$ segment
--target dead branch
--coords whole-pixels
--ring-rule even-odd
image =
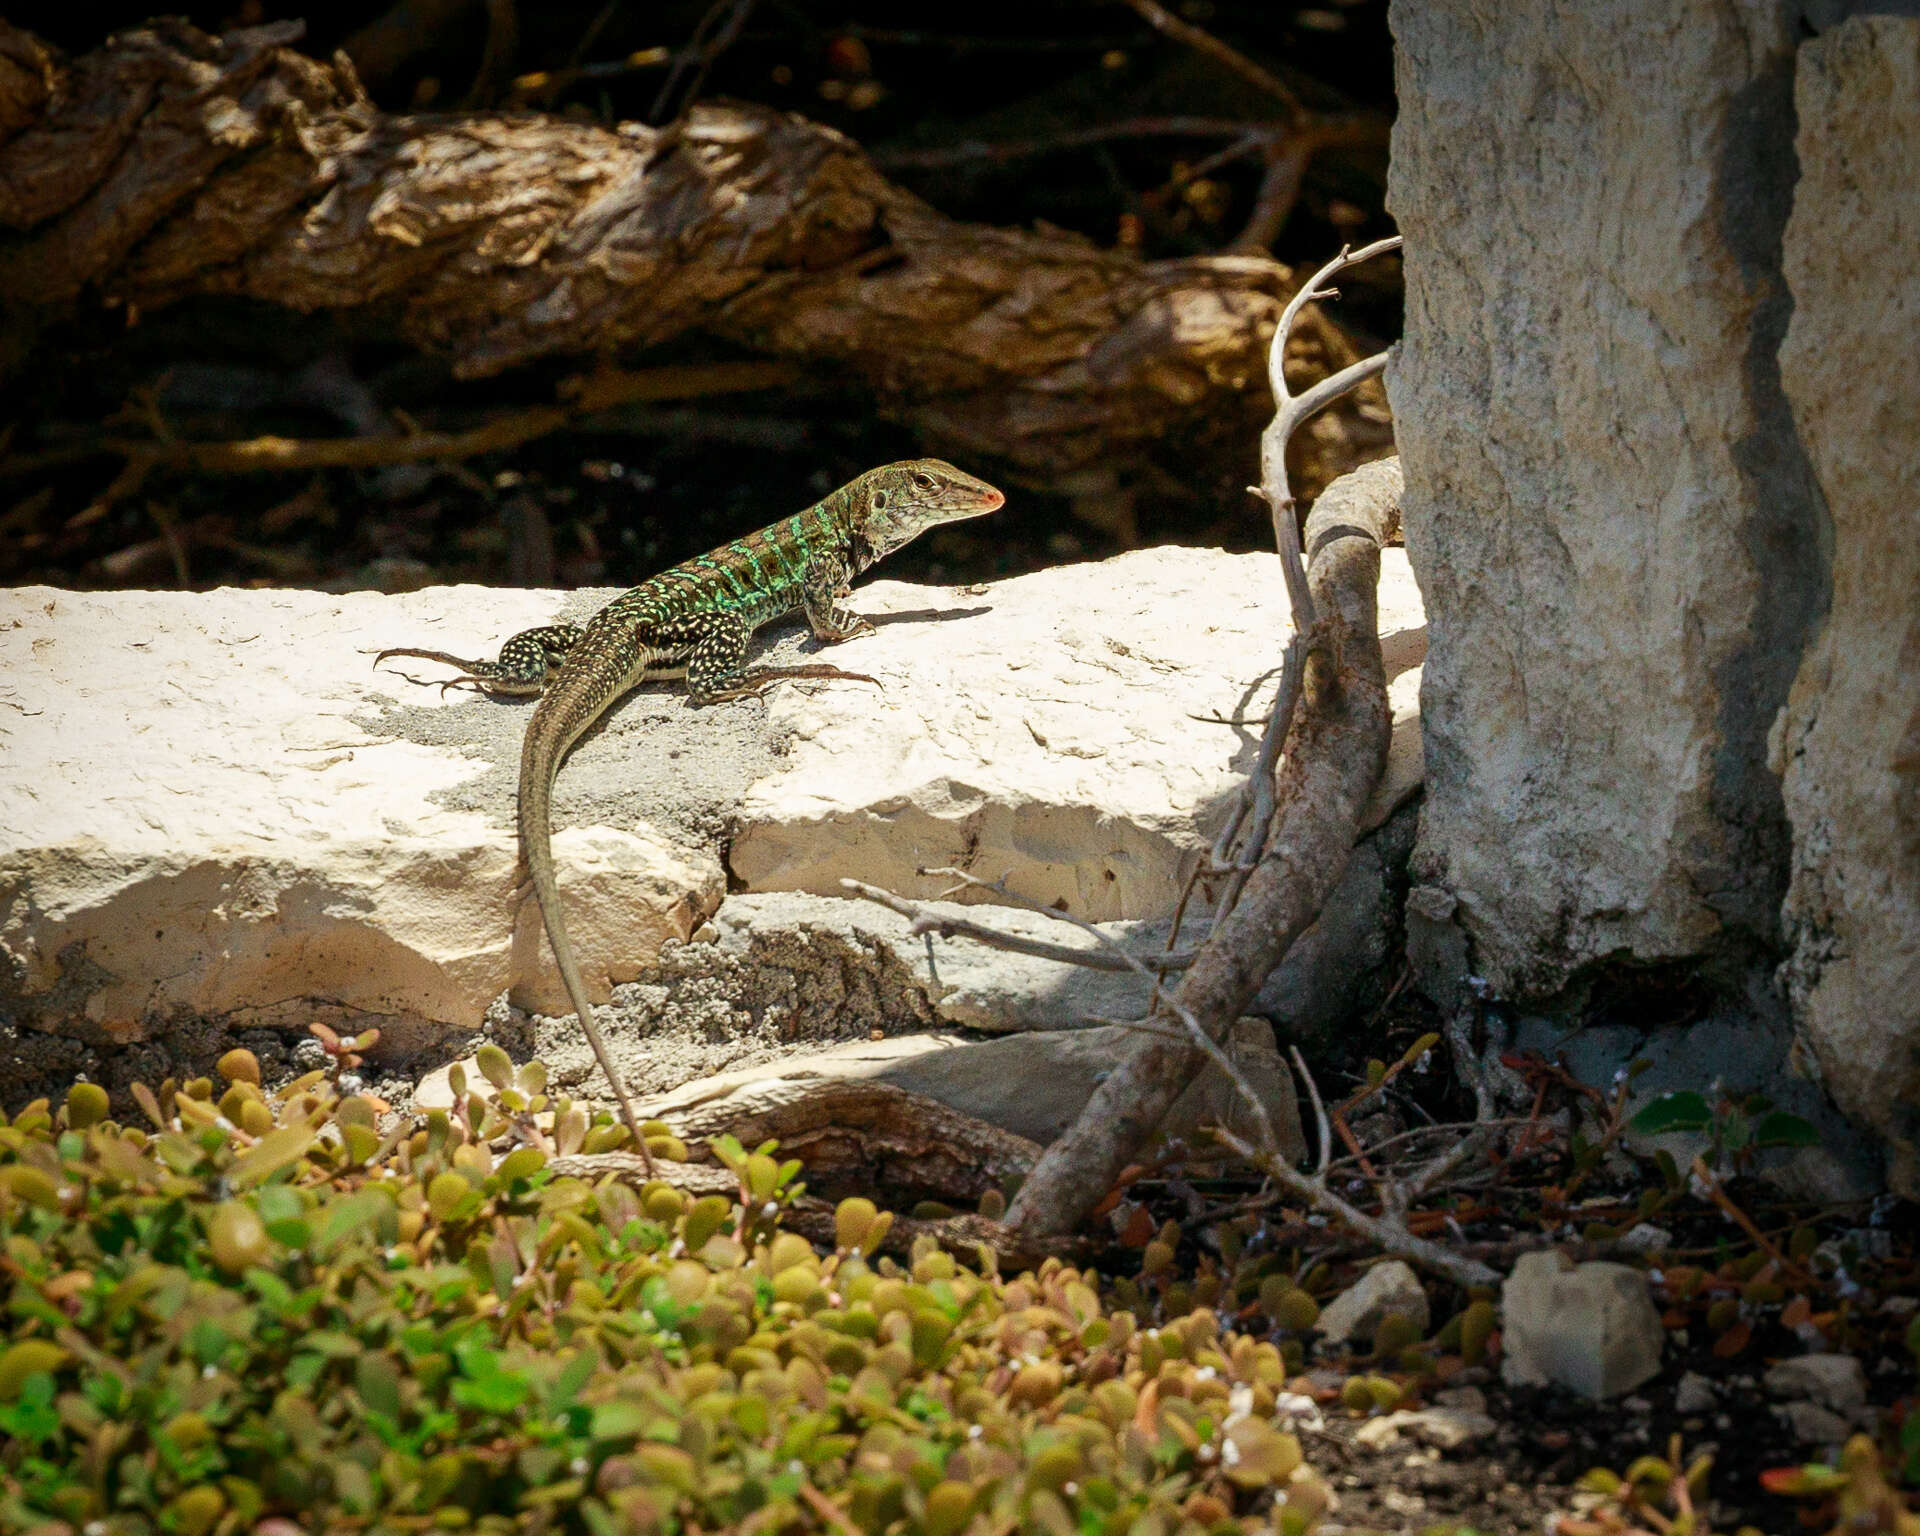
[[[1370,464],[1335,482],[1320,499],[1308,524],[1309,561],[1302,565],[1284,464],[1285,431],[1332,398],[1331,379],[1293,400],[1281,372],[1287,329],[1327,276],[1350,259],[1345,252],[1304,288],[1277,331],[1271,368],[1279,411],[1263,443],[1263,493],[1275,509],[1276,539],[1293,601],[1297,663],[1286,667],[1268,738],[1287,744],[1271,793],[1277,812],[1271,836],[1257,813],[1247,816],[1245,848],[1256,856],[1170,1000],[1176,1017],[1192,1017],[1203,1035],[1217,1041],[1300,933],[1310,925],[1347,864],[1362,809],[1384,763],[1391,723],[1377,629],[1377,590],[1381,549],[1397,526],[1402,479],[1397,458]],[[1046,1151],[1008,1213],[1008,1223],[1030,1237],[1071,1231],[1107,1189],[1206,1057],[1196,1041],[1149,1037],[1101,1083],[1075,1125]],[[1349,386],[1384,363],[1370,360],[1341,371]],[[1255,780],[1267,773],[1272,748],[1264,744]]]
[[[214,474],[241,474],[329,468],[368,468],[459,459],[513,448],[564,429],[599,411],[622,405],[767,389],[794,382],[799,370],[773,361],[673,366],[637,371],[604,370],[563,384],[563,404],[501,413],[476,427],[457,432],[415,431],[387,436],[292,439],[269,435],[237,441],[190,441],[165,432],[153,439],[107,437],[74,443],[44,453],[0,459],[0,481],[101,454],[115,454],[125,461],[119,474],[80,516],[91,517],[138,490],[155,471],[169,469]]]
[[[785,1224],[813,1240],[833,1243],[835,1192],[871,1194],[885,1203],[910,1205],[926,1200],[969,1206],[1024,1174],[1040,1150],[1027,1139],[949,1108],[933,1099],[875,1079],[824,1079],[749,1086],[747,1102],[724,1099],[660,1115],[694,1151],[689,1163],[656,1162],[651,1170],[631,1151],[553,1157],[548,1165],[557,1175],[596,1180],[609,1176],[639,1188],[658,1178],[695,1194],[736,1193],[735,1177],[713,1162],[707,1142],[729,1133],[750,1147],[775,1138],[782,1154],[802,1161],[809,1191],[797,1200]],[[1063,1251],[1053,1243],[1042,1253],[987,1216],[964,1213],[937,1217],[896,1216],[882,1248],[899,1254],[909,1251],[915,1238],[925,1234],[970,1260],[983,1243],[1006,1265],[1026,1266]]]
[[[1169,995],[1147,963],[1124,952],[1096,926],[1076,916],[1016,896],[1003,885],[984,881],[956,868],[921,868],[919,874],[948,877],[969,888],[990,890],[1000,897],[1079,929],[1094,938],[1109,957],[1144,978],[1151,986],[1153,1012],[1139,1030],[1171,1048],[1187,1047],[1215,1065],[1226,1076],[1249,1109],[1255,1135],[1250,1139],[1218,1127],[1213,1132],[1222,1144],[1259,1169],[1283,1193],[1327,1215],[1383,1252],[1406,1258],[1463,1287],[1496,1283],[1499,1275],[1486,1267],[1410,1230],[1406,1220],[1408,1205],[1481,1147],[1478,1126],[1404,1180],[1374,1178],[1383,1208],[1379,1217],[1363,1211],[1330,1188],[1330,1122],[1317,1087],[1297,1047],[1291,1050],[1297,1080],[1310,1098],[1319,1132],[1318,1170],[1310,1174],[1294,1168],[1283,1151],[1262,1098],[1215,1038],[1175,995]],[[1043,1235],[1019,1226],[1011,1212],[1006,1227],[983,1239],[1008,1250],[1041,1247]],[[898,910],[896,897],[858,881],[842,880],[844,888]],[[1184,1029],[1185,1035],[1153,1025],[1154,1014],[1171,1015]]]
[[[1206,55],[1275,99],[1289,116],[1305,116],[1304,108],[1295,95],[1277,76],[1203,29],[1174,15],[1155,0],[1123,0],[1145,21],[1163,34]]]
[[[883,178],[855,144],[807,120],[749,105],[698,104],[669,131],[497,113],[387,118],[363,96],[344,58],[328,65],[290,51],[300,28],[287,22],[212,37],[176,21],[128,31],[71,63],[20,29],[0,21],[0,223],[12,233],[0,256],[0,287],[12,325],[0,369],[21,367],[37,326],[100,299],[138,314],[198,294],[243,295],[300,310],[368,310],[410,342],[446,353],[460,376],[483,377],[545,356],[606,354],[699,333],[769,356],[834,366],[945,451],[994,458],[1036,481],[1099,465],[1262,388],[1261,359],[1291,278],[1264,256],[1219,256],[1146,263],[1069,236],[982,228],[951,221]],[[1292,335],[1297,362],[1325,371],[1353,354],[1334,327],[1310,318]],[[1347,436],[1375,432],[1356,415]]]
[[[1105,935],[1087,925],[1101,945],[1093,949],[1071,948],[1000,931],[983,923],[943,913],[932,912],[922,904],[859,880],[844,878],[839,882],[844,889],[909,919],[911,938],[934,934],[947,938],[963,937],[997,949],[1099,970],[1152,972],[1180,969],[1191,963],[1193,952],[1171,952],[1137,959],[1112,945]],[[1004,900],[1021,901],[1003,886],[991,885],[963,875],[963,880],[996,891]],[[1029,909],[1054,917],[1061,916],[1053,909],[1022,901]],[[921,874],[952,874],[956,871],[922,869]]]

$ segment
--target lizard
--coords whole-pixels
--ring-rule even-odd
[[[374,666],[394,656],[424,659],[461,668],[441,689],[465,684],[492,696],[540,696],[524,736],[519,767],[517,825],[521,855],[567,995],[650,1176],[654,1165],[625,1083],[598,1029],[567,934],[551,848],[551,792],[561,762],[577,739],[613,704],[644,680],[681,678],[695,705],[760,695],[773,681],[788,678],[876,679],[827,664],[747,667],[751,636],[761,626],[800,610],[821,643],[838,643],[873,631],[872,622],[839,605],[855,577],[932,526],[991,513],[1005,503],[1003,492],[939,459],[916,459],[872,469],[804,510],[650,578],[612,600],[584,625],[558,624],[523,631],[508,638],[494,661],[465,659],[442,651],[396,646],[379,652]]]

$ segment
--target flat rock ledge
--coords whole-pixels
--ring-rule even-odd
[[[460,586],[396,595],[261,591],[80,593],[29,587],[0,594],[0,1091],[11,1097],[48,1064],[27,1042],[56,1036],[104,1055],[214,1030],[381,1025],[391,1043],[453,1040],[478,1030],[498,999],[537,1013],[566,1007],[532,901],[516,906],[515,772],[529,705],[438,690],[449,669],[407,659],[373,670],[376,650],[408,644],[485,657],[515,630],[590,613],[613,595]],[[1167,918],[1191,856],[1208,842],[1253,754],[1287,631],[1284,588],[1272,557],[1163,547],[960,591],[878,581],[855,592],[879,632],[822,653],[880,682],[782,683],[766,699],[698,709],[667,686],[632,694],[570,758],[555,794],[555,847],[568,920],[590,994],[606,1000],[615,982],[658,978],[663,946],[788,921],[870,932],[887,914],[841,895],[842,876],[929,900],[944,888],[917,868],[952,864],[1122,933]],[[1050,1001],[1031,967],[997,979],[958,941],[911,940],[898,943],[946,969],[911,987],[922,1006],[878,1009],[884,1032],[947,1027],[1026,1029],[1125,1015],[1126,991],[1056,977]],[[1401,551],[1390,550],[1381,582],[1381,625],[1395,714],[1394,755],[1367,825],[1379,825],[1420,783],[1417,689],[1426,636],[1419,594]],[[724,1065],[725,1049],[662,1063],[638,1085],[656,1093]],[[800,659],[818,651],[799,625],[772,631],[767,660]],[[804,913],[764,899],[782,891],[809,897]],[[659,1054],[658,1020],[641,1053]]]

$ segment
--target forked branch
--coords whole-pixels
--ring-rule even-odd
[[[1284,463],[1287,436],[1312,413],[1384,366],[1384,357],[1365,360],[1295,398],[1280,370],[1290,328],[1335,271],[1398,244],[1398,240],[1343,254],[1316,274],[1285,311],[1268,356],[1277,412],[1263,439],[1263,495],[1274,511],[1277,549],[1286,569],[1295,625],[1280,688],[1254,773],[1212,872],[1228,878],[1210,933],[1180,982],[1157,1009],[1212,1043],[1221,1039],[1275,965],[1311,923],[1346,867],[1362,810],[1384,764],[1391,723],[1376,624],[1380,551],[1397,526],[1401,481],[1397,459],[1365,466],[1328,487],[1307,527],[1311,560],[1303,560]],[[1106,1191],[1207,1057],[1206,1044],[1185,1035],[1148,1032],[1130,1058],[1105,1078],[1072,1128],[1047,1150],[1008,1212],[1008,1222],[1028,1238],[1071,1232]]]

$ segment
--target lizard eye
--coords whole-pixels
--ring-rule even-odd
[[[936,483],[933,477],[924,473],[917,472],[912,475],[913,484],[920,490],[930,492],[936,490]]]

